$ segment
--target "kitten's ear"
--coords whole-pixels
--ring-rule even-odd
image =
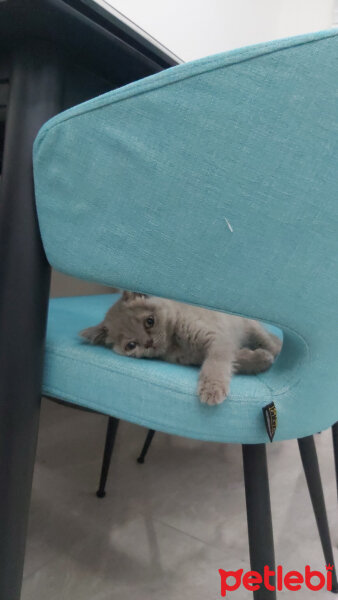
[[[128,291],[124,291],[122,296],[122,300],[125,302],[129,302],[137,298],[148,298],[148,295],[140,293],[132,292]]]
[[[99,345],[104,344],[108,333],[107,327],[102,323],[98,324],[98,325],[90,327],[79,332],[79,335],[92,344]]]

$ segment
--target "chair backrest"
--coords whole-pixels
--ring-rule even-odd
[[[338,201],[337,170],[338,146],[338,32],[333,30],[233,51],[179,66],[114,91],[68,111],[46,123],[35,142],[34,163],[37,205],[43,241],[49,261],[58,269],[74,275],[125,288],[156,294],[269,321],[281,326],[286,333],[285,342],[290,350],[280,362],[280,369],[290,368],[289,387],[298,383],[300,365],[309,367],[308,373],[321,378],[329,395],[336,393],[332,366],[336,365],[338,266],[337,245]]]

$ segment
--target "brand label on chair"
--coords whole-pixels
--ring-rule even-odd
[[[266,427],[269,438],[272,443],[277,427],[277,410],[275,405],[273,401],[271,403],[264,407],[262,408]]]

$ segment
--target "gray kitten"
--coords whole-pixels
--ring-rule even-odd
[[[222,403],[229,392],[230,381],[232,373],[253,374],[263,372],[271,366],[281,349],[281,341],[275,336],[269,333],[256,321],[185,304],[170,300],[131,292],[124,292],[122,296],[109,310],[101,323],[82,331],[80,335],[91,343],[105,345],[119,354],[137,358],[159,358],[171,363],[202,366],[199,377],[198,393],[201,401],[211,405]]]

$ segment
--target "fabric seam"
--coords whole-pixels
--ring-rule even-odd
[[[39,149],[46,135],[59,125],[65,123],[74,118],[90,112],[93,112],[107,106],[121,102],[130,98],[135,98],[145,93],[153,91],[155,89],[160,89],[179,82],[184,81],[211,71],[215,71],[262,57],[310,44],[314,44],[338,35],[338,33],[334,33],[314,39],[306,40],[282,47],[275,48],[270,50],[264,50],[252,56],[242,58],[216,67],[215,64],[219,58],[208,64],[206,68],[194,73],[178,78],[176,74],[170,73],[171,69],[168,69],[168,79],[160,85],[156,85],[156,81],[147,82],[143,85],[148,86],[135,93],[125,92],[124,88],[138,83],[137,81],[112,91],[108,92],[97,98],[88,101],[88,103],[94,102],[92,106],[86,108],[86,103],[81,104],[74,107],[74,112],[65,118],[62,118],[62,113],[53,118],[42,127],[34,143],[34,156]],[[105,100],[109,94],[114,94],[119,97],[118,91],[122,96],[108,101]],[[172,69],[182,68],[183,64],[176,67],[172,67]],[[151,78],[160,75],[155,73]],[[95,99],[99,105],[94,105]],[[268,44],[262,48],[267,48]],[[123,91],[127,95],[123,96]],[[53,123],[54,119],[58,120]],[[159,74],[167,72],[163,71]],[[69,111],[73,111],[72,107]]]

